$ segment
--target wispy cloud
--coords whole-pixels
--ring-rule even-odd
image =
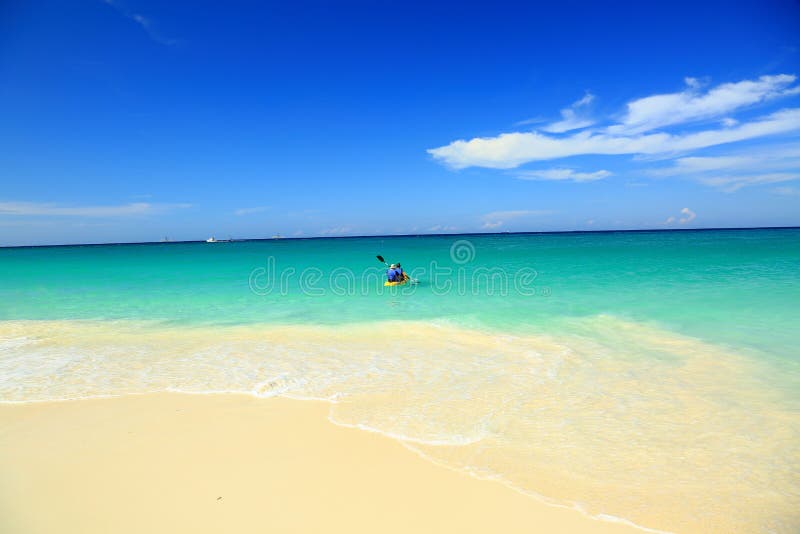
[[[670,166],[649,170],[648,174],[652,176],[671,176],[684,175],[723,170],[737,169],[750,167],[761,159],[750,156],[715,156],[711,157],[685,157],[676,159]]]
[[[269,209],[269,206],[256,206],[258,207],[240,208],[235,210],[234,213],[237,216],[243,216],[263,212]]]
[[[703,92],[699,81],[693,78],[687,79],[687,88],[683,92],[654,95],[629,102],[620,120],[606,128],[591,128],[564,136],[550,135],[588,126],[589,119],[581,118],[576,110],[589,104],[594,97],[590,94],[562,111],[562,121],[541,128],[537,131],[503,133],[496,136],[457,140],[427,151],[437,160],[453,168],[480,167],[503,169],[515,168],[528,162],[550,160],[583,155],[613,155],[670,156],[715,146],[800,131],[800,108],[788,108],[754,119],[740,121],[729,115],[750,106],[783,97],[800,94],[800,86],[795,85],[796,77],[787,73],[719,85]],[[688,132],[654,131],[711,119],[717,121],[716,126]]]
[[[0,202],[0,215],[13,216],[52,216],[85,217],[122,217],[156,213],[172,209],[189,208],[191,204],[165,204],[133,203],[121,205],[99,206],[68,206],[50,203],[22,202]]]
[[[435,225],[427,229],[430,232],[453,232],[457,230],[457,226],[439,225]]]
[[[553,169],[534,170],[522,171],[515,174],[515,177],[526,180],[548,180],[552,181],[565,180],[581,182],[600,180],[612,176],[612,172],[605,170],[601,170],[593,172],[579,172],[572,169],[564,168],[555,168]]]
[[[486,229],[496,229],[506,224],[509,220],[523,218],[547,215],[555,213],[551,210],[510,210],[506,211],[496,211],[488,213],[482,216],[483,223],[481,228]]]
[[[455,141],[445,146],[427,150],[433,157],[450,166],[457,169],[473,166],[503,169],[514,168],[529,162],[592,154],[605,155],[645,155],[678,153],[777,134],[800,131],[800,108],[789,108],[731,128],[706,130],[685,134],[654,133],[628,136],[603,133],[582,132],[561,138],[554,137],[535,132],[501,134],[494,137]]]
[[[137,13],[133,12],[128,9],[117,0],[103,0],[105,4],[109,5],[122,15],[131,20],[141,27],[151,40],[163,45],[175,45],[179,42],[177,39],[167,38],[157,32],[151,19]]]
[[[311,217],[319,215],[323,211],[318,209],[304,209],[297,211],[291,211],[287,213],[287,216],[294,217]]]
[[[797,80],[795,75],[780,74],[718,85],[705,92],[699,91],[700,83],[694,78],[686,78],[687,88],[682,92],[654,95],[632,101],[627,104],[627,112],[619,123],[608,128],[609,133],[615,134],[624,133],[639,133],[678,124],[720,117],[744,107],[780,97],[798,94],[800,87],[789,87]],[[725,119],[729,127],[736,123],[731,119]]]
[[[581,115],[582,110],[591,104],[595,97],[592,93],[587,92],[582,98],[560,111],[562,118],[561,120],[542,127],[540,130],[551,133],[560,133],[585,128],[594,124],[594,121]]]
[[[800,144],[794,143],[760,148],[757,152],[752,150],[732,152],[722,155],[695,157],[684,157],[678,158],[671,162],[669,166],[651,169],[647,173],[653,176],[673,176],[724,170],[752,170],[800,168]]]
[[[541,117],[534,117],[526,119],[514,123],[514,126],[519,126],[535,124],[546,122],[546,119],[545,119]]]
[[[352,233],[352,227],[348,226],[338,226],[335,227],[324,229],[320,231],[319,235],[324,236],[344,235]]]
[[[667,177],[676,176],[693,180],[729,193],[737,191],[743,187],[791,181],[800,179],[800,145],[784,145],[784,146],[761,149],[757,152],[748,151],[717,156],[693,157],[676,158],[669,166],[648,170],[648,174],[657,177]]]
[[[701,183],[718,188],[724,192],[731,193],[735,192],[744,187],[800,180],[800,172],[792,173],[769,173],[745,175],[717,175],[698,178]]]
[[[800,196],[800,188],[789,186],[781,186],[783,187],[778,187],[771,189],[773,193],[784,196]]]

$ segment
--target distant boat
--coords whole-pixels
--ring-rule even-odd
[[[231,238],[227,239],[219,240],[216,239],[212,236],[206,240],[206,243],[220,243],[231,242],[232,240]]]
[[[167,243],[172,241],[171,240],[169,237],[165,236],[165,237],[161,239],[162,244],[163,243]]]
[[[279,233],[277,234],[272,236],[272,239],[283,239],[283,238]]]

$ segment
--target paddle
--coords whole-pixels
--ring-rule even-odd
[[[377,255],[376,258],[381,262],[388,266],[388,264],[381,255]]]

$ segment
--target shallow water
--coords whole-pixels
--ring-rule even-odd
[[[266,397],[278,395],[331,401],[331,421],[391,435],[429,459],[598,516],[614,516],[653,529],[793,532],[800,526],[800,361],[797,356],[800,314],[800,230],[750,230],[728,231],[334,239],[204,244],[132,245],[0,250],[0,400],[11,403],[170,390],[192,393],[238,392]],[[402,262],[420,283],[395,289],[382,288],[376,253]]]

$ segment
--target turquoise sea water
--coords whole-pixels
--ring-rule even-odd
[[[792,359],[798,339],[795,326],[800,323],[800,230],[767,230],[464,236],[470,261],[450,258],[451,249],[461,236],[253,241],[211,244],[201,243],[0,249],[0,319],[153,319],[184,322],[254,323],[259,322],[330,324],[391,319],[450,319],[469,326],[516,330],[562,318],[608,313],[639,321],[658,321],[662,325],[710,340],[767,349],[770,355]],[[375,282],[384,268],[374,257],[379,252],[390,261],[401,261],[420,281],[419,285],[392,292]],[[503,269],[507,274],[508,294],[504,296],[498,278],[491,287],[480,268]],[[525,267],[537,273],[524,294],[514,290],[514,275]],[[322,277],[301,287],[301,272],[317,267]],[[285,289],[281,287],[280,274],[287,276]],[[271,265],[274,278],[264,272]],[[254,269],[253,290],[249,282]]]
[[[602,518],[620,518],[648,528],[674,530],[796,531],[800,526],[800,448],[800,229],[391,237],[0,249],[0,400],[12,403],[170,390],[200,393],[221,391],[324,399],[332,403],[331,421],[392,435],[426,457]],[[378,254],[401,263],[419,283],[384,289]]]

